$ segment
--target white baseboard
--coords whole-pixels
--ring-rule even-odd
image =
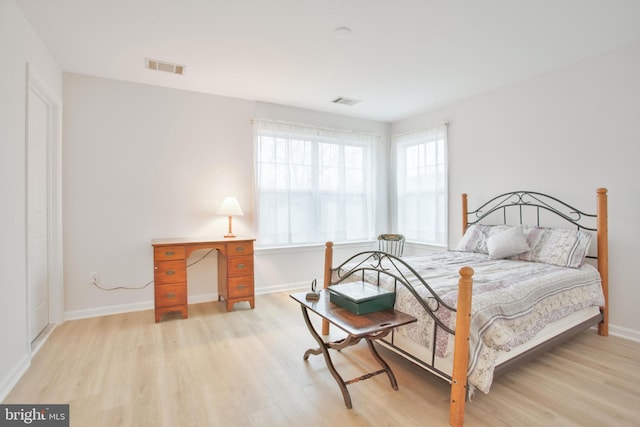
[[[149,301],[140,303],[101,307],[82,310],[69,311],[65,312],[65,320],[75,320],[103,316],[131,312],[147,310],[153,310],[154,306],[154,301]],[[310,282],[298,282],[266,287],[256,288],[256,294],[266,294],[278,292],[291,291],[305,289],[310,289]],[[209,293],[188,297],[188,304],[195,304],[209,302],[218,300],[218,293]]]
[[[64,314],[65,321],[70,320],[74,320],[90,318],[116,314],[147,310],[153,309],[154,305],[153,301],[140,303],[112,306],[108,306],[82,310],[66,311]]]
[[[0,402],[3,402],[8,395],[25,373],[29,367],[31,358],[28,354],[25,354],[21,360],[14,367],[2,381],[0,384]]]
[[[283,284],[272,286],[262,287],[255,290],[257,295],[262,294],[266,294],[280,292],[290,291],[311,290],[311,282],[306,281],[304,282],[300,282]],[[323,285],[319,284],[317,285],[320,287]]]
[[[65,320],[75,320],[102,316],[125,313],[139,311],[150,310],[154,309],[154,301],[149,301],[140,303],[101,307],[90,309],[71,311],[65,312]],[[218,295],[217,293],[212,293],[210,294],[204,294],[188,297],[188,304],[195,304],[213,301],[217,301]]]
[[[640,331],[610,324],[609,327],[609,334],[615,336],[623,338],[637,342],[640,342]]]

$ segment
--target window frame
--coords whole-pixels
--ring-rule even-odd
[[[448,247],[448,124],[444,123],[392,136],[393,181],[392,185],[394,205],[393,220],[394,230],[405,235],[407,241],[439,247]],[[427,180],[424,173],[415,177],[416,190],[412,192],[415,204],[411,206],[407,206],[408,191],[406,187],[407,175],[407,149],[418,147],[420,153],[420,147],[427,152],[430,143],[437,147],[435,153],[436,161],[429,163],[429,159],[424,157],[424,153],[419,157],[414,155],[410,158],[416,167],[425,170],[430,167],[434,168],[434,173],[436,177],[435,187],[431,190],[424,186]],[[422,213],[413,213],[412,221],[414,225],[410,226],[405,224],[407,216],[412,216],[405,209],[418,210],[426,203],[432,205],[429,209],[430,214],[426,215],[431,221],[431,229],[416,225]],[[431,197],[431,202],[425,201]]]
[[[373,191],[373,168],[377,135],[360,133],[293,123],[254,119],[255,214],[256,246],[261,249],[281,247],[295,247],[322,244],[329,240],[339,243],[355,242],[372,239],[374,234],[375,214],[375,195]],[[349,168],[348,158],[350,147],[355,147],[355,151],[361,151],[360,167],[356,168],[356,176],[360,174],[360,186],[355,189],[349,185],[346,177],[355,168]],[[310,151],[303,156],[300,165],[291,161],[291,146],[297,143],[309,145]],[[281,145],[286,153],[281,155],[275,150],[268,159],[263,151],[265,144]],[[336,169],[330,176],[339,176],[331,187],[323,187],[322,175],[328,173],[329,168]],[[280,221],[275,233],[267,234],[264,230],[268,228],[265,224]],[[299,170],[299,182],[290,182],[291,166]],[[347,226],[350,222],[363,227],[355,235],[349,235],[351,229]],[[268,177],[266,186],[264,167],[273,166],[273,176]],[[349,207],[361,211],[354,222],[348,212]],[[333,157],[334,163],[329,166],[321,164],[323,157]],[[301,182],[311,178],[311,187],[296,188]],[[283,182],[270,182],[279,173],[286,175]],[[312,207],[291,206],[306,198],[305,203],[312,203]],[[311,214],[303,217],[294,215],[301,210]],[[353,195],[362,198],[361,203],[353,203]],[[307,224],[302,231],[300,226],[292,225],[293,222]],[[286,207],[282,209],[278,197],[286,201]],[[327,209],[332,211],[325,216]]]

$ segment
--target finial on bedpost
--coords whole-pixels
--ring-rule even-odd
[[[324,274],[324,278],[323,287],[326,289],[329,285],[331,281],[332,258],[333,256],[333,242],[327,241],[325,245],[325,257]],[[323,318],[322,323],[322,335],[329,335],[329,322]]]
[[[463,426],[465,405],[467,394],[467,377],[471,312],[473,275],[475,271],[470,267],[462,267],[459,271],[460,277],[459,279],[455,334],[454,357],[452,375],[451,397],[450,404],[450,425],[456,427]]]
[[[472,276],[473,276],[474,272],[473,268],[467,266],[463,267],[459,270],[459,273],[462,279],[466,279],[471,280]],[[465,281],[465,286],[469,285],[472,283],[470,281],[468,282]]]
[[[600,274],[605,303],[601,309],[603,317],[602,322],[598,324],[598,334],[604,336],[608,336],[608,229],[607,188],[599,188],[596,190],[597,194],[597,256],[598,270]]]
[[[468,210],[467,195],[466,193],[462,193],[462,232],[463,236],[466,230],[468,222]]]

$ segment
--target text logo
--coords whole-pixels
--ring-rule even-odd
[[[69,404],[63,404],[41,405],[17,404],[9,404],[5,405],[0,405],[0,427],[19,426],[56,427],[69,427]]]

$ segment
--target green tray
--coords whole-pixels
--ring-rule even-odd
[[[393,308],[395,301],[395,293],[361,281],[334,285],[328,287],[331,302],[350,311],[355,314],[360,315]]]

